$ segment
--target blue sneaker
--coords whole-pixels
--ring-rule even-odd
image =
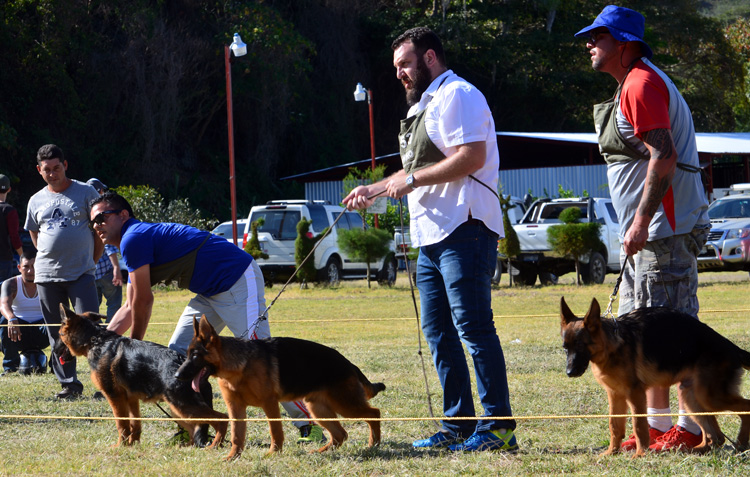
[[[513,430],[507,430],[504,434],[499,430],[490,430],[492,431],[476,432],[463,442],[449,446],[449,450],[454,451],[465,451],[474,452],[479,451],[500,450],[515,453],[518,449],[518,445]]]
[[[428,438],[415,441],[413,443],[413,448],[442,448],[447,447],[453,444],[457,444],[461,442],[461,439],[442,431],[440,431]]]

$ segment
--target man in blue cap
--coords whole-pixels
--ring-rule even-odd
[[[631,9],[611,5],[604,8],[591,25],[578,32],[575,36],[586,38],[594,70],[610,74],[619,83],[613,98],[594,107],[594,118],[601,153],[606,161],[610,191],[620,224],[621,255],[620,262],[624,270],[620,293],[619,316],[642,307],[666,306],[680,310],[696,317],[699,309],[697,294],[697,256],[705,243],[709,227],[708,205],[702,182],[691,112],[673,82],[651,62],[652,50],[644,40],[645,20],[641,14]],[[682,398],[678,388],[681,415],[673,428],[670,416],[651,416],[669,413],[669,388],[652,388],[647,391],[651,450],[689,449],[701,443],[700,428],[685,414]],[[626,450],[635,449],[635,438],[632,436],[621,445]]]

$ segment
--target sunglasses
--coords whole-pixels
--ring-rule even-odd
[[[591,32],[588,40],[591,45],[596,45],[599,39],[601,39],[606,35],[612,35],[607,31],[600,31],[602,30],[598,31]]]
[[[113,209],[109,210],[103,211],[98,214],[90,221],[89,226],[93,228],[93,225],[101,225],[105,223],[107,219],[107,215],[116,214],[122,211],[124,209]]]

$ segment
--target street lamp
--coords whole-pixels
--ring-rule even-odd
[[[231,214],[232,218],[232,230],[233,242],[236,247],[238,236],[237,230],[235,165],[234,150],[234,140],[233,121],[232,98],[231,65],[230,49],[236,58],[246,55],[247,51],[247,46],[241,39],[239,34],[235,32],[232,45],[225,45],[225,64],[226,80],[227,102],[228,140],[229,147],[230,189]]]
[[[374,119],[372,101],[372,93],[371,89],[365,89],[361,83],[358,83],[354,92],[355,101],[360,102],[367,99],[369,112],[370,139],[371,151],[371,168],[374,172],[376,166],[376,162],[374,134]],[[378,215],[374,214],[374,222],[375,228],[378,228]]]

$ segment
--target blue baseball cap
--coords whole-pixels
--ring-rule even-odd
[[[617,41],[626,42],[636,41],[641,43],[643,56],[650,59],[653,55],[651,48],[643,40],[645,29],[645,19],[640,13],[630,9],[613,5],[607,5],[596,18],[592,24],[576,33],[575,37],[586,37],[590,31],[600,27],[604,27],[608,29],[610,33]]]

